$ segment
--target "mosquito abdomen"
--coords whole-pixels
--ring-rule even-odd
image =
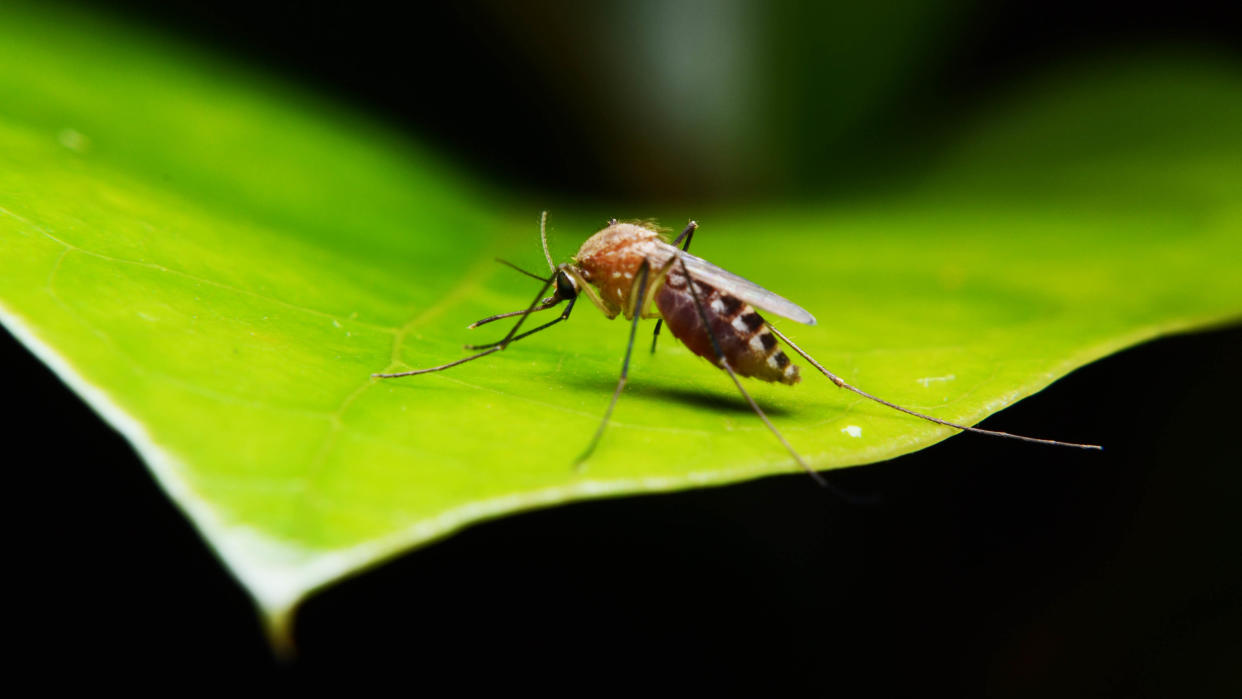
[[[696,287],[707,317],[720,348],[732,368],[740,375],[767,381],[794,384],[800,380],[799,370],[778,346],[776,339],[768,329],[766,321],[748,304],[710,285],[695,281]],[[716,355],[684,276],[678,269],[670,272],[656,298],[656,303],[670,331],[694,353],[717,364]]]

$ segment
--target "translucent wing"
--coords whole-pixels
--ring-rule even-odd
[[[674,255],[680,256],[694,280],[713,286],[757,308],[788,319],[808,325],[815,325],[817,321],[809,312],[790,301],[754,283],[719,267],[703,259],[682,251],[676,247],[662,242],[657,248],[656,259],[652,261],[660,268]]]

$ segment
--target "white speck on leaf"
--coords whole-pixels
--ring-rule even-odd
[[[71,128],[65,128],[60,131],[58,135],[58,140],[63,147],[78,153],[84,153],[88,151],[90,147],[90,139],[79,131]]]
[[[860,438],[862,433],[862,427],[855,425],[850,425],[841,429],[841,432],[845,433],[852,437],[856,438]]]
[[[332,323],[335,328],[342,328],[342,325],[336,319],[332,319]]]
[[[950,374],[950,375],[934,377],[924,377],[915,380],[926,388],[933,382],[945,382],[954,380],[956,378],[954,374]]]

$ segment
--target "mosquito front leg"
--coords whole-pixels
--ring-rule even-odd
[[[474,322],[467,326],[467,329],[474,329],[480,326],[499,320],[506,318],[527,314],[525,309],[520,311],[508,312],[489,316]],[[532,313],[537,312],[551,308],[558,304],[560,300],[554,297],[544,298],[538,306],[529,312]]]
[[[631,289],[631,296],[634,300],[633,315],[631,321],[631,327],[623,364],[618,382],[604,415],[597,430],[586,448],[575,462],[575,467],[579,468],[594,451],[600,440],[619,397],[628,380],[628,370],[636,335],[637,326],[641,317],[642,305],[647,287],[650,270],[649,263],[645,260],[641,263],[634,285]]]
[[[671,242],[675,246],[683,241],[682,250],[688,252],[694,233],[697,229],[698,225],[696,221],[690,221],[684,230]],[[662,325],[662,319],[658,319],[654,329],[651,350],[651,354],[655,353],[659,335]]]
[[[529,336],[548,328],[558,323],[568,319],[576,302],[577,296],[569,301],[565,310],[558,318],[525,332],[515,336],[510,341],[510,343],[515,342]],[[478,345],[466,345],[463,349],[472,350],[482,350],[492,348],[502,344],[503,340],[495,342]]]
[[[506,348],[515,338],[519,329],[529,315],[540,307],[543,295],[555,281],[556,277],[555,272],[550,278],[546,279],[534,299],[505,337],[499,342],[485,350],[461,359],[441,365],[424,369],[393,373],[376,373],[371,376],[378,378],[396,378],[440,371],[475,360]]]

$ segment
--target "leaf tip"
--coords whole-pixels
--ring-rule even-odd
[[[277,660],[281,662],[291,662],[296,656],[296,646],[293,639],[292,626],[294,607],[290,606],[279,609],[271,610],[265,610],[263,615],[265,631],[269,644]]]

